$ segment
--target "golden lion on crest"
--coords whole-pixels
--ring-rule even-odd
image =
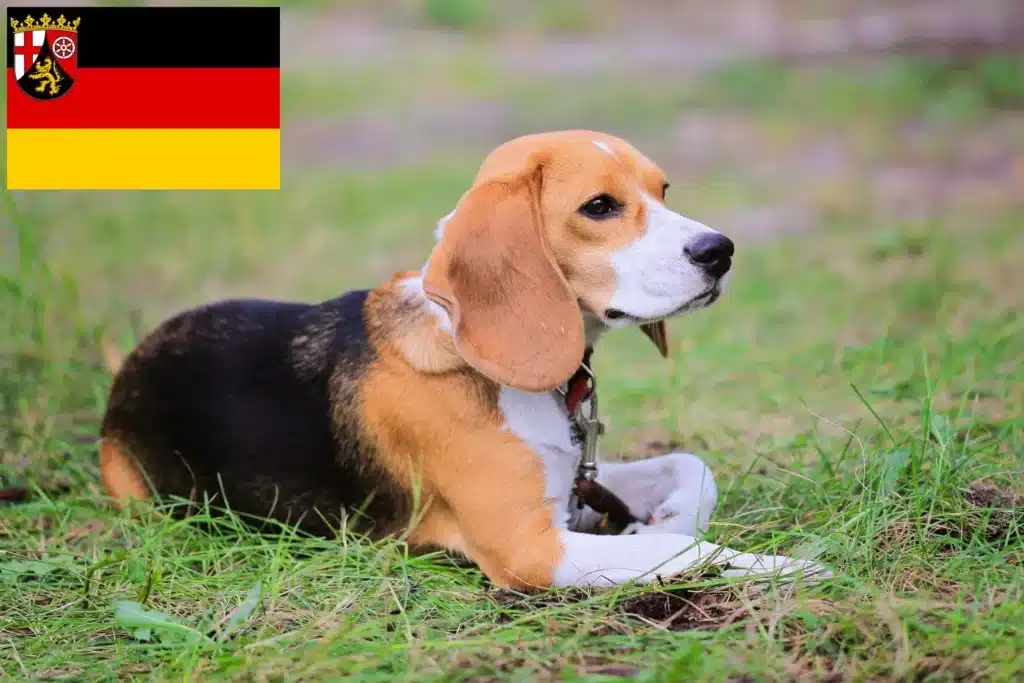
[[[54,67],[55,65],[50,56],[36,62],[34,72],[29,74],[29,78],[42,81],[35,90],[37,92],[44,92],[49,86],[49,94],[53,96],[57,95],[60,91],[58,84],[64,79]]]

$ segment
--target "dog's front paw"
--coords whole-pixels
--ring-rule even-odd
[[[684,453],[673,453],[666,457],[671,459],[673,475],[676,485],[663,500],[654,506],[647,524],[648,533],[678,533],[693,535],[707,530],[711,518],[717,505],[718,496],[717,487],[711,470],[702,459],[692,454]]]
[[[645,522],[636,524],[636,533],[647,534],[674,533],[695,536],[707,527],[706,519],[701,519],[698,511],[685,500],[682,504],[676,500],[670,500],[658,506]]]
[[[723,577],[754,579],[760,584],[766,585],[773,580],[779,583],[791,583],[800,582],[806,585],[815,585],[834,576],[832,570],[825,565],[815,561],[791,558],[783,556],[767,556],[743,554],[729,560],[722,572]]]

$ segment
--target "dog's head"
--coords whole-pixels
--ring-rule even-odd
[[[733,243],[718,232],[667,209],[663,202],[668,183],[659,168],[625,141],[609,135],[587,131],[568,131],[521,137],[499,147],[486,158],[471,189],[463,195],[455,210],[438,224],[438,243],[424,269],[423,284],[426,296],[449,312],[459,354],[476,369],[500,383],[530,391],[551,390],[575,372],[585,351],[585,325],[604,327],[639,325],[666,355],[664,320],[676,314],[710,305],[721,295],[733,252]]]

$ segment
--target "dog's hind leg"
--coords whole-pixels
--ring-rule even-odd
[[[144,500],[151,498],[149,490],[143,477],[136,464],[122,444],[118,441],[110,438],[104,438],[101,443],[99,454],[101,480],[104,487],[118,508],[123,508],[131,499]]]

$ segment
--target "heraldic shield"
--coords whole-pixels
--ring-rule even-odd
[[[27,15],[22,21],[12,18],[10,23],[13,34],[11,38],[14,57],[14,72],[17,83],[22,92],[37,100],[51,100],[62,96],[70,90],[74,83],[77,72],[78,54],[78,30],[81,19],[69,20],[62,14],[55,19],[44,13],[39,19]]]

